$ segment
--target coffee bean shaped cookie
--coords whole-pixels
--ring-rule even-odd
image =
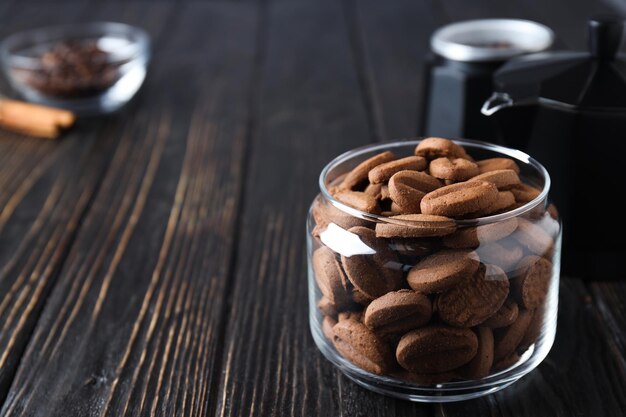
[[[369,305],[365,311],[364,320],[365,324],[379,334],[389,334],[404,333],[408,331],[422,326],[429,321],[432,313],[432,304],[428,297],[422,294],[409,290],[400,290],[400,291],[388,293],[376,299]]]
[[[341,189],[346,190],[355,190],[360,185],[367,181],[369,171],[380,164],[388,162],[395,159],[395,155],[390,151],[386,151],[376,155],[364,161],[347,174],[340,186]]]
[[[450,217],[459,216],[486,208],[495,202],[498,196],[498,191],[494,184],[486,181],[474,181],[454,184],[440,188],[427,194],[422,198],[420,206],[422,213],[427,214],[446,216]]]
[[[348,229],[354,226],[364,226],[368,224],[368,220],[361,219],[353,216],[340,210],[331,204],[322,202],[317,199],[312,208],[312,212],[316,225],[320,227],[321,231],[325,230],[329,223],[333,223],[344,229]]]
[[[390,178],[388,186],[390,197],[400,211],[405,214],[416,214],[420,212],[420,204],[421,200],[427,193],[440,187],[441,183],[435,178],[423,172],[405,170],[396,173]]]
[[[515,195],[516,202],[524,204],[529,202],[533,200],[541,194],[541,190],[526,184],[522,183],[514,187],[509,190]]]
[[[499,361],[515,352],[529,327],[533,314],[531,310],[520,309],[517,319],[512,325],[498,330],[494,333],[494,360]]]
[[[358,322],[363,322],[363,312],[361,311],[343,311],[338,314],[338,321],[351,320],[360,321]]]
[[[317,305],[318,308],[323,315],[334,317],[337,317],[338,312],[337,308],[329,299],[324,296],[319,300],[319,301]]]
[[[333,343],[338,352],[346,359],[366,371],[377,374],[384,374],[390,371],[394,365],[393,355],[388,346],[363,324],[351,319],[338,322],[333,328]]]
[[[542,333],[542,328],[544,324],[545,315],[543,305],[541,308],[538,308],[533,312],[533,316],[528,328],[518,347],[517,348],[517,352],[522,355],[530,346],[536,342]]]
[[[375,197],[364,192],[350,191],[340,191],[333,196],[339,201],[351,207],[364,212],[375,214],[379,214],[381,210],[378,204],[378,201]]]
[[[420,156],[410,156],[407,157],[381,164],[371,170],[368,175],[370,183],[374,184],[383,183],[387,181],[396,173],[404,170],[421,171],[425,169],[427,165],[426,159]]]
[[[475,333],[471,329],[454,328],[441,325],[433,325],[408,332],[401,339],[396,349],[396,358],[399,364],[408,371],[420,374],[428,374],[448,372],[466,364],[476,355],[478,348],[478,340]]]
[[[417,146],[415,150],[415,155],[422,156],[429,160],[437,159],[441,157],[456,158],[462,158],[471,159],[467,154],[463,147],[448,139],[435,137],[430,137],[421,141]]]
[[[530,221],[523,218],[518,219],[519,224],[517,229],[512,236],[533,254],[541,256],[549,252],[554,245],[554,241],[550,235],[542,228],[538,225],[533,223]]]
[[[520,360],[520,357],[517,353],[513,352],[513,353],[501,359],[494,363],[492,370],[494,372],[498,372],[509,368],[515,364]]]
[[[506,241],[494,242],[482,245],[476,250],[482,262],[496,265],[503,269],[507,273],[514,270],[516,266],[523,257],[524,253],[523,249],[517,244],[511,244]]]
[[[484,322],[483,321],[482,326],[489,327],[493,329],[498,328],[509,326],[515,322],[517,318],[519,313],[519,309],[517,304],[513,300],[508,299],[496,313]]]
[[[362,292],[356,288],[352,287],[352,300],[356,303],[362,306],[366,306],[374,300],[374,298],[367,295]]]
[[[382,200],[382,190],[383,184],[368,184],[364,191],[363,190],[364,193],[373,197],[378,201]]]
[[[313,252],[312,263],[317,284],[323,295],[333,304],[339,308],[350,304],[351,298],[348,288],[348,281],[333,251],[327,247],[323,246]]]
[[[445,291],[473,275],[478,269],[480,264],[477,256],[475,252],[456,250],[450,250],[446,251],[441,251],[425,258],[409,270],[407,281],[410,287],[416,291],[427,293],[433,293]]]
[[[510,210],[516,203],[514,195],[509,191],[499,191],[496,201],[492,204],[486,208],[470,214],[468,217],[475,218],[485,217],[505,212]]]
[[[504,191],[509,190],[513,188],[521,183],[520,179],[518,175],[514,170],[510,169],[504,169],[500,170],[496,170],[487,172],[477,175],[468,181],[487,181],[493,183],[500,191]]]
[[[518,275],[512,280],[512,289],[517,301],[524,307],[528,309],[533,309],[542,305],[547,295],[552,275],[552,266],[551,262],[541,257],[531,255],[521,260],[517,267],[517,271]]]
[[[325,316],[322,323],[322,331],[325,337],[331,342],[333,342],[334,335],[333,331],[333,327],[337,324],[337,320],[329,316]]]
[[[510,169],[519,175],[520,171],[519,167],[514,160],[507,158],[491,158],[486,160],[477,161],[477,164],[481,173],[505,169]]]
[[[416,238],[423,237],[444,236],[453,233],[456,229],[456,223],[452,219],[442,216],[417,214],[402,215],[392,216],[387,219],[388,223],[377,223],[375,228],[376,236],[384,238]]]
[[[440,179],[456,181],[465,181],[479,174],[479,168],[475,163],[463,158],[456,158],[452,159],[446,158],[438,158],[430,162],[429,171],[432,176]]]
[[[439,317],[448,324],[459,327],[473,327],[483,322],[496,313],[504,303],[509,293],[509,281],[507,276],[499,267],[492,265],[482,265],[469,280],[465,280],[438,296],[436,303]]]
[[[478,327],[476,331],[478,340],[478,349],[476,354],[470,362],[459,369],[458,372],[465,378],[474,380],[483,378],[489,375],[493,363],[494,355],[494,340],[492,330],[487,327]]]
[[[440,245],[432,239],[428,238],[398,238],[389,240],[389,248],[398,254],[403,257],[424,257],[432,253],[439,248]]]
[[[498,241],[508,236],[514,232],[518,226],[517,217],[499,222],[491,223],[475,227],[468,227],[459,229],[454,234],[444,237],[443,243],[446,247],[453,248],[475,248],[482,244],[484,244]]]

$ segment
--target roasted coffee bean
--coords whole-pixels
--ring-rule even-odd
[[[533,309],[540,306],[544,301],[547,295],[552,274],[552,265],[549,261],[542,257],[532,255],[525,258],[518,264],[517,270],[518,275],[512,281],[512,285],[513,293],[520,305],[528,309]]]
[[[466,379],[480,379],[488,376],[493,363],[494,355],[494,340],[492,330],[487,327],[478,327],[476,331],[478,340],[478,349],[476,354],[472,360],[467,364],[460,368],[458,372]]]
[[[364,323],[377,333],[383,334],[404,333],[409,330],[415,329],[427,323],[430,319],[432,312],[432,304],[428,297],[422,294],[409,290],[402,290],[395,292],[390,292],[376,299],[367,307],[364,317]]]
[[[483,173],[472,178],[468,181],[487,181],[493,183],[500,191],[504,191],[509,190],[517,186],[521,183],[520,179],[518,175],[514,170],[510,169],[504,169],[500,170],[495,170]]]
[[[480,264],[477,256],[475,252],[456,250],[451,250],[447,251],[441,251],[425,258],[408,271],[407,281],[410,287],[417,291],[425,293],[433,293],[445,291],[456,285],[476,272]]]
[[[456,223],[451,218],[440,216],[417,214],[402,215],[392,216],[387,219],[389,223],[376,223],[376,236],[384,238],[414,238],[421,237],[444,236],[454,232],[456,229]]]
[[[411,331],[402,337],[396,350],[396,357],[400,365],[408,371],[420,374],[428,374],[448,372],[468,363],[477,353],[478,341],[475,333],[469,329],[453,328],[440,325],[435,325]]]
[[[387,181],[396,173],[404,170],[421,171],[425,169],[427,165],[426,159],[420,156],[411,156],[399,159],[381,164],[370,170],[368,176],[370,183],[374,184],[383,183]]]
[[[351,303],[350,293],[348,289],[348,281],[333,251],[327,247],[323,246],[313,252],[312,263],[317,285],[322,293],[331,303],[340,308]]]
[[[492,158],[483,160],[477,162],[479,169],[481,174],[487,172],[505,169],[510,169],[514,171],[518,174],[520,173],[519,167],[515,161],[511,159],[507,158]]]
[[[420,201],[427,193],[441,187],[440,181],[424,172],[404,170],[396,173],[390,178],[388,188],[390,197],[393,202],[401,213],[406,214],[416,214],[420,213]],[[394,208],[392,204],[392,212]]]
[[[496,331],[494,335],[494,359],[496,362],[501,360],[514,353],[522,340],[531,322],[533,313],[530,310],[520,309],[518,316],[515,322],[509,326]]]
[[[497,312],[492,316],[485,321],[482,325],[487,327],[494,328],[500,328],[508,326],[514,323],[518,317],[519,311],[518,305],[513,301],[507,300]]]
[[[388,162],[395,159],[395,155],[389,151],[384,152],[376,155],[366,160],[361,163],[351,171],[350,171],[341,184],[341,188],[345,190],[354,190],[359,185],[367,181],[369,171],[380,164]]]
[[[423,140],[418,144],[415,150],[415,155],[422,156],[429,160],[437,159],[441,157],[454,158],[460,158],[471,159],[467,154],[462,146],[459,145],[448,139],[435,137],[431,137]]]
[[[492,265],[481,265],[471,278],[462,282],[439,295],[436,302],[439,317],[448,324],[459,327],[473,327],[483,322],[496,313],[503,304],[509,294],[509,281],[507,276],[499,267]]]
[[[333,343],[338,352],[346,359],[364,370],[377,374],[384,374],[393,369],[394,365],[393,355],[388,346],[369,329],[363,324],[352,319],[339,321],[333,328]]]
[[[508,236],[514,232],[518,225],[517,218],[512,218],[507,220],[483,225],[475,227],[470,227],[459,229],[453,234],[443,238],[443,244],[450,248],[475,248],[482,244],[494,242],[498,241]]]
[[[471,182],[464,182],[443,187],[429,193],[421,199],[421,213],[428,214],[446,216],[450,217],[459,216],[481,210],[489,206],[495,202],[498,196],[498,191],[493,183],[482,181],[475,181]]]
[[[443,157],[445,158],[438,158],[432,161],[429,166],[429,171],[432,176],[441,179],[455,181],[465,181],[479,174],[479,168],[475,163],[463,158],[457,158],[451,159]]]
[[[350,191],[341,191],[336,193],[334,197],[339,201],[351,207],[361,211],[370,213],[375,214],[379,214],[381,211],[376,198],[364,192]]]

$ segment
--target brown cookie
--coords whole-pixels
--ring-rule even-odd
[[[541,190],[526,184],[522,183],[514,187],[509,190],[515,195],[516,202],[524,204],[529,202],[533,200],[541,194]]]
[[[376,236],[384,238],[415,238],[420,237],[443,236],[453,233],[456,229],[456,223],[451,219],[446,217],[420,214],[396,215],[388,218],[388,223],[377,223],[375,228],[376,232]],[[397,221],[397,223],[392,222]]]
[[[382,190],[383,184],[368,184],[364,191],[363,192],[373,197],[377,200],[382,200]]]
[[[361,211],[370,213],[375,214],[379,214],[381,210],[378,204],[378,200],[374,197],[364,192],[350,191],[340,191],[333,196],[339,201],[351,207]]]
[[[429,171],[432,176],[445,180],[460,181],[465,181],[479,174],[478,166],[474,162],[461,158],[448,159],[450,158],[439,158],[432,160],[429,166]]]
[[[483,173],[498,170],[506,169],[510,169],[519,175],[520,171],[519,167],[514,160],[507,158],[491,158],[476,162],[480,170],[480,173]]]
[[[475,333],[469,329],[453,328],[440,325],[435,325],[410,331],[401,338],[396,350],[396,358],[399,364],[406,370],[419,374],[432,374],[448,372],[466,364],[475,356],[478,348],[478,341]]]
[[[429,160],[431,160],[442,157],[453,158],[460,158],[471,159],[467,154],[462,146],[459,145],[448,139],[436,137],[430,137],[422,140],[417,146],[415,150],[415,155],[422,156]]]
[[[512,282],[512,292],[522,307],[529,309],[533,309],[542,305],[547,295],[552,274],[552,263],[544,258],[532,255],[530,255],[521,260],[516,269],[516,275]]]
[[[554,245],[554,240],[544,229],[537,224],[523,218],[518,218],[518,228],[512,236],[533,254],[541,256],[548,252]]]
[[[440,188],[427,194],[422,198],[420,206],[422,213],[427,214],[438,215],[450,217],[459,216],[481,210],[489,206],[495,202],[498,196],[498,191],[493,183],[482,181],[473,181],[454,184]]]
[[[380,199],[383,200],[390,199],[390,195],[388,187],[388,185],[382,185],[381,188],[381,195]]]
[[[468,181],[488,181],[493,183],[500,191],[504,191],[509,190],[514,187],[520,184],[520,179],[518,175],[514,170],[510,169],[503,169],[497,170],[490,171],[477,175]]]
[[[333,251],[327,247],[323,246],[313,252],[312,262],[313,269],[318,287],[322,293],[331,303],[340,308],[343,306],[350,304],[351,298],[348,288],[348,281]]]
[[[517,352],[522,355],[530,346],[536,342],[542,333],[542,328],[544,324],[545,315],[543,306],[534,311],[532,319],[527,330],[518,347],[517,348]]]
[[[427,193],[440,187],[441,183],[435,178],[424,172],[404,170],[393,174],[389,181],[388,188],[390,197],[397,209],[392,205],[392,211],[399,211],[404,214],[416,214],[420,213],[420,201]]]
[[[367,306],[375,299],[371,297],[366,295],[356,288],[352,288],[352,300],[356,303],[363,306]]]
[[[376,155],[362,162],[347,174],[339,187],[344,190],[355,190],[355,188],[367,180],[369,171],[380,164],[388,162],[395,159],[395,155],[390,150]]]
[[[532,319],[532,311],[520,309],[517,319],[512,325],[498,330],[494,333],[494,359],[496,362],[514,353],[524,336]]]
[[[322,323],[322,331],[325,337],[331,342],[333,342],[334,333],[333,332],[333,327],[337,324],[337,320],[329,316],[325,316]]]
[[[336,317],[337,317],[338,312],[337,308],[329,299],[324,296],[319,300],[317,306],[321,313],[327,316]]]
[[[499,267],[492,265],[481,265],[469,280],[465,280],[438,296],[436,302],[438,315],[445,322],[456,327],[473,327],[483,322],[497,312],[505,301],[509,292],[509,281],[507,276]]]
[[[333,342],[335,347],[340,354],[349,361],[366,371],[378,374],[384,374],[390,371],[394,365],[393,355],[388,346],[363,324],[351,319],[338,322],[333,328]]]
[[[512,218],[500,222],[496,222],[474,227],[468,227],[459,229],[453,234],[443,238],[443,243],[446,247],[453,248],[475,248],[480,245],[498,241],[514,232],[518,226],[518,222],[516,218]]]
[[[366,226],[369,221],[362,219],[353,216],[340,210],[328,202],[322,202],[317,199],[312,208],[312,213],[317,226],[321,229],[320,232],[326,229],[329,223],[333,223],[344,229],[348,229],[354,226]]]
[[[514,195],[509,191],[499,191],[496,201],[492,204],[486,208],[470,214],[468,217],[473,218],[477,218],[489,216],[501,213],[508,211],[516,204]]]
[[[482,262],[496,265],[503,269],[507,273],[515,270],[517,265],[524,255],[524,250],[517,244],[504,240],[499,242],[494,242],[481,245],[476,251]]]
[[[489,375],[493,363],[494,355],[494,340],[492,330],[487,327],[479,327],[476,329],[478,341],[478,349],[476,354],[470,362],[459,369],[458,372],[465,378],[474,380],[483,378]]]
[[[456,250],[451,250],[447,251],[441,251],[427,257],[414,266],[409,272],[407,277],[407,281],[410,287],[417,291],[425,293],[432,293],[445,291],[472,275],[478,270],[479,264],[478,257],[475,252]]]
[[[372,184],[383,183],[387,181],[396,173],[404,170],[421,171],[425,169],[427,165],[426,159],[420,156],[410,156],[407,157],[381,164],[371,170],[368,175],[369,180]]]
[[[497,371],[501,371],[507,369],[515,364],[520,360],[520,356],[516,353],[514,352],[509,355],[495,362],[492,368],[492,371],[496,372]]]
[[[343,311],[338,314],[338,321],[349,320],[354,320],[359,322],[363,322],[363,312],[361,311]]]
[[[422,326],[429,321],[432,313],[432,304],[428,297],[422,294],[409,290],[400,290],[400,291],[388,293],[374,300],[365,310],[364,323],[378,334],[391,334],[402,333]]]
[[[410,257],[424,257],[430,254],[440,246],[429,238],[407,238],[403,239],[399,238],[389,240],[389,247],[401,256]]]
[[[509,326],[515,322],[517,318],[519,313],[519,309],[517,304],[513,301],[509,299],[502,306],[496,313],[485,321],[482,325],[487,327],[494,328],[500,328],[504,327]]]

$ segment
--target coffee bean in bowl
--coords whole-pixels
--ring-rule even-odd
[[[550,176],[539,162],[518,151],[481,142],[428,138],[421,140],[395,142],[356,149],[331,161],[320,174],[320,193],[313,201],[307,223],[309,274],[310,324],[315,342],[326,358],[359,384],[377,392],[414,401],[443,402],[473,398],[502,389],[534,369],[546,357],[555,337],[560,257],[561,225],[555,208],[549,205]]]

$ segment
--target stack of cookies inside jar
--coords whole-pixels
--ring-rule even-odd
[[[311,208],[310,232],[312,239],[310,262],[314,279],[316,317],[320,332],[334,352],[362,371],[419,384],[437,384],[456,381],[481,379],[515,366],[531,351],[543,334],[547,314],[555,314],[558,289],[558,267],[554,264],[561,229],[556,209],[547,203],[541,185],[528,180],[515,159],[507,157],[479,159],[471,155],[471,149],[444,138],[427,138],[418,143],[411,156],[398,156],[390,149],[369,156],[348,170],[327,181],[324,192],[316,198]]]

